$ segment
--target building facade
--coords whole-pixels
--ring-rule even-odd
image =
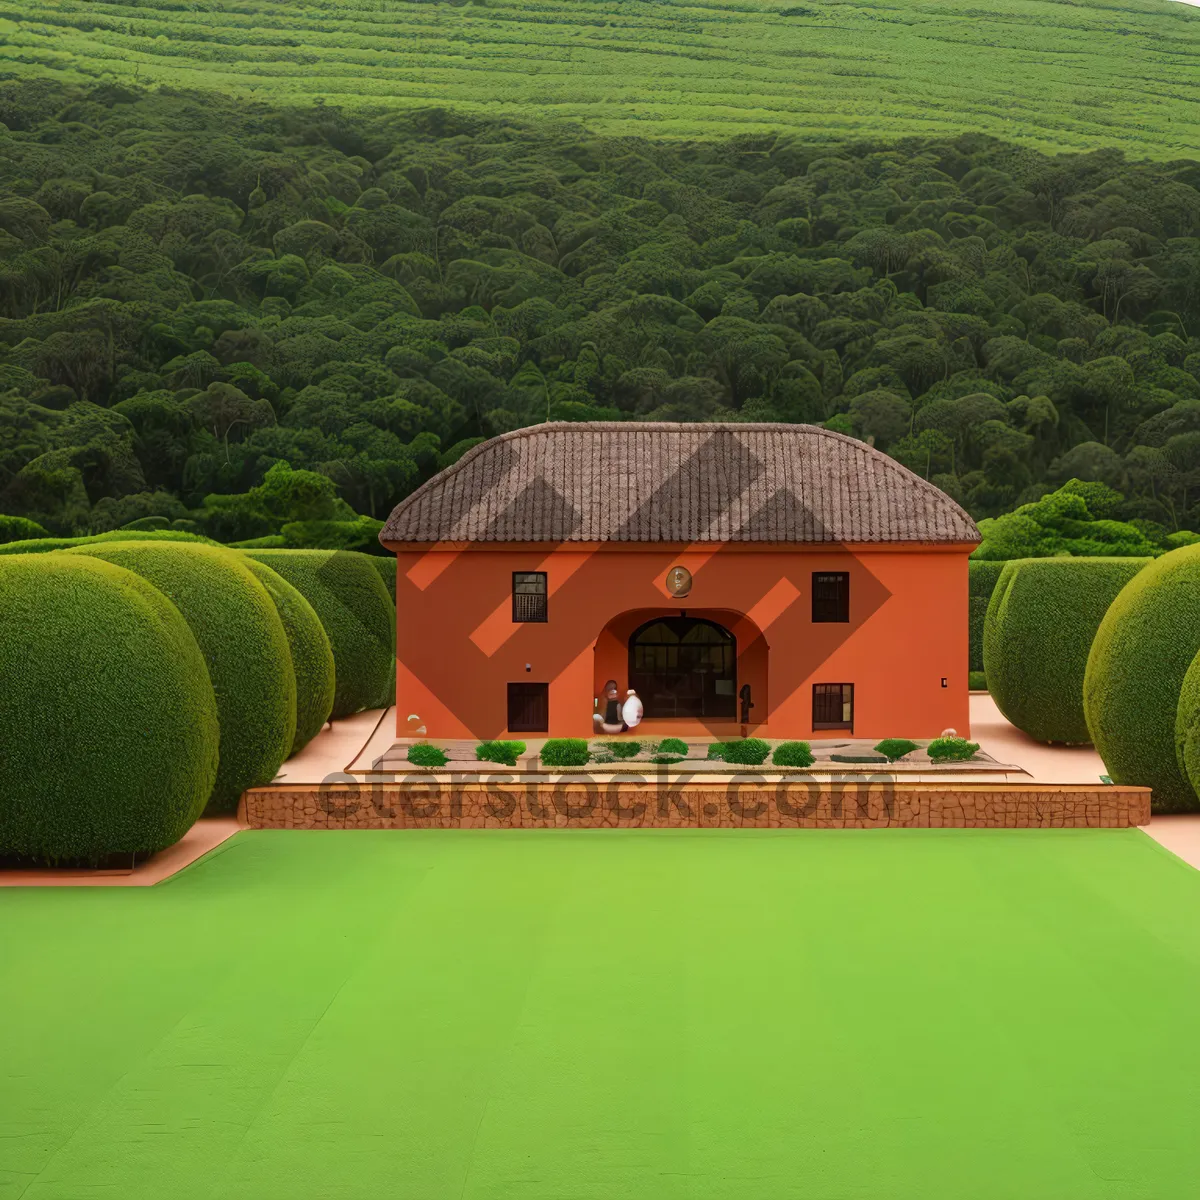
[[[968,557],[980,538],[968,515],[945,494],[865,443],[813,426],[753,424],[548,423],[501,436],[476,447],[397,506],[379,537],[397,556],[397,734],[446,738],[591,736],[607,683],[615,680],[621,700],[632,686],[645,707],[642,735],[764,736],[776,738],[933,737],[948,727],[968,732]]]

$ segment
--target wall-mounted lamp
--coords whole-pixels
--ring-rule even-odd
[[[948,687],[947,677],[941,677],[941,686],[943,689]]]
[[[531,671],[531,664],[526,662],[525,666],[525,670],[527,673]],[[945,686],[945,681],[943,681],[943,686]]]

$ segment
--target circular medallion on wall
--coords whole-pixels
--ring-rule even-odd
[[[673,597],[682,597],[687,595],[691,589],[692,581],[692,574],[687,568],[680,566],[674,566],[668,573],[666,579],[667,590]]]

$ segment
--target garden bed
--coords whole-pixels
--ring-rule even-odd
[[[785,744],[785,739],[763,739],[769,750],[761,763],[728,762],[710,755],[710,748],[720,740],[709,738],[677,739],[687,747],[684,753],[665,756],[656,752],[662,739],[632,740],[588,740],[589,761],[544,763],[541,751],[547,739],[531,739],[511,763],[476,758],[477,742],[469,740],[400,740],[369,761],[357,761],[348,768],[352,776],[392,775],[416,771],[451,773],[494,774],[514,771],[523,775],[572,774],[660,776],[665,773],[728,775],[734,773],[781,775],[876,774],[880,773],[904,775],[953,772],[1020,773],[1022,768],[1001,762],[979,749],[968,759],[934,762],[928,752],[929,741],[915,743],[917,748],[892,761],[874,751],[879,739],[834,739],[808,742],[813,762],[800,765],[774,761],[776,749]],[[413,762],[408,754],[417,745],[438,749],[446,761]],[[606,749],[609,745],[639,746],[637,753],[620,756]]]

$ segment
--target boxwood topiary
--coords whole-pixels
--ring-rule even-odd
[[[989,601],[1005,563],[993,561],[968,560],[969,580],[969,670],[973,672],[984,672],[983,646],[984,624]]]
[[[980,748],[977,743],[970,742],[961,737],[942,737],[930,742],[927,751],[932,762],[967,761],[973,758]]]
[[[331,718],[338,719],[378,705],[381,698],[394,692],[394,607],[370,556],[356,552],[320,550],[264,550],[244,552],[278,572],[302,593],[315,610],[329,638],[335,662],[335,697]]]
[[[770,751],[770,746],[766,741],[756,738],[743,738],[721,743],[720,757],[727,763],[743,765],[760,765],[765,761]]]
[[[1184,676],[1176,712],[1175,735],[1177,762],[1188,780],[1193,791],[1200,798],[1200,652],[1193,659]]]
[[[441,767],[446,765],[449,760],[448,755],[441,749],[426,743],[418,743],[409,747],[407,754],[407,760],[414,765],[424,767]]]
[[[4,729],[0,768],[0,853],[44,860],[98,862],[115,854],[149,854],[177,842],[202,812],[217,776],[219,735],[216,700],[201,651],[183,616],[160,591],[130,570],[96,559],[73,555],[41,555],[0,560],[0,728]]]
[[[1185,811],[1197,808],[1197,798],[1180,763],[1176,745],[1177,714],[1184,679],[1200,647],[1200,546],[1188,546],[1165,554],[1141,570],[1116,597],[1101,622],[1091,648],[1084,679],[1084,707],[1090,736],[1115,784],[1151,786],[1155,811]]]
[[[591,756],[587,740],[579,738],[561,738],[546,740],[539,755],[542,766],[585,766],[590,760]]]
[[[668,737],[659,742],[654,748],[654,753],[661,755],[687,756],[688,752],[688,744],[680,738]]]
[[[888,738],[875,745],[873,750],[882,755],[890,761],[895,761],[917,749],[917,744],[909,739],[897,738]]]
[[[285,630],[270,596],[245,565],[239,552],[196,544],[152,542],[118,542],[75,548],[66,554],[97,557],[134,571],[161,590],[179,609],[200,646],[216,693],[220,732],[219,770],[208,806],[210,812],[233,812],[244,789],[270,782],[289,753],[295,736],[296,683]]]
[[[481,742],[476,748],[476,759],[480,761],[494,762],[509,766],[515,766],[519,756],[525,753],[527,749],[526,743],[521,741],[497,740]]]
[[[298,590],[272,569],[246,555],[242,561],[265,588],[273,601],[287,636],[296,683],[296,730],[290,752],[293,756],[314,737],[329,718],[333,703],[335,688],[335,667],[329,640],[313,608]]]
[[[389,553],[385,556],[370,554],[366,556],[373,567],[380,576],[394,605],[396,599],[397,575],[397,561],[394,554]]]
[[[609,741],[601,744],[615,759],[626,759],[635,757],[642,749],[642,743],[638,741]]]
[[[772,761],[775,765],[803,767],[812,765],[815,760],[810,744],[805,741],[786,741],[776,747],[772,755]]]
[[[1001,712],[1015,726],[1041,742],[1087,743],[1090,739],[1083,706],[1083,683],[1090,647],[1108,607],[1128,582],[1153,559],[1081,557],[1028,559],[1006,562],[993,593],[984,628],[984,661],[989,691]]]

